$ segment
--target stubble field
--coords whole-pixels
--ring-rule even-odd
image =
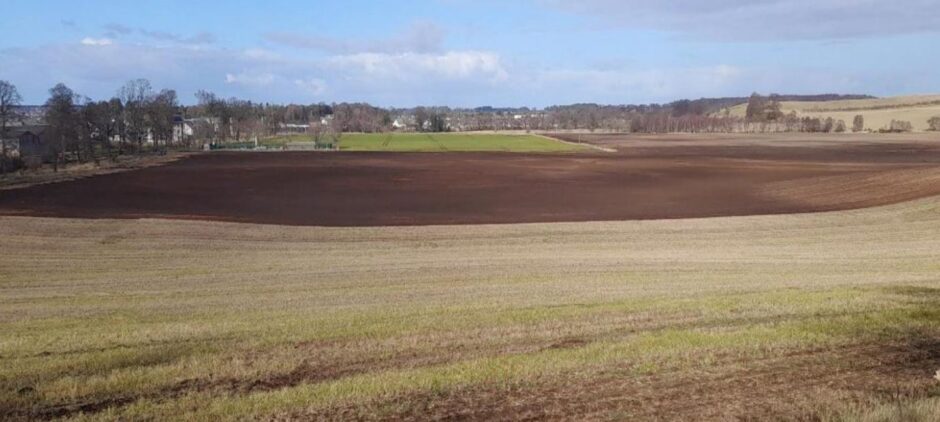
[[[869,143],[841,154],[827,139],[736,141],[703,138],[699,147],[670,150],[709,162],[711,153],[730,163],[745,159],[752,170],[789,162],[801,176],[754,182],[779,195],[803,195],[843,211],[639,221],[440,226],[306,227],[181,219],[81,219],[7,215],[0,220],[0,418],[104,420],[151,419],[552,419],[709,420],[747,419],[872,420],[930,420],[940,409],[940,291],[940,199],[907,171],[929,172],[938,159],[930,142],[901,138]],[[633,163],[690,139],[598,138],[590,140],[620,150],[612,155]],[[794,181],[817,180],[800,167],[819,163],[868,169],[836,175],[811,192],[795,190]],[[849,187],[844,178],[869,184],[851,195],[857,202],[826,203],[823,191]],[[891,204],[852,210],[888,193],[879,180],[885,173],[897,176]],[[71,182],[106,180],[121,188],[117,174]],[[749,142],[769,144],[770,148],[737,148]],[[0,201],[0,209],[12,214],[9,202]],[[145,169],[122,175],[154,174]]]

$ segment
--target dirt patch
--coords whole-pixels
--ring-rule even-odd
[[[700,139],[624,140],[630,148],[618,147],[619,153],[541,154],[472,153],[216,153],[195,155],[166,165],[117,174],[100,175],[73,181],[0,192],[0,215],[19,215],[88,218],[128,218],[159,217],[293,225],[348,226],[421,225],[660,219],[831,211],[879,205],[940,194],[934,175],[940,170],[940,142],[891,142],[794,140],[775,142]],[[864,189],[845,189],[854,180],[864,181]],[[609,146],[613,141],[603,137],[596,142]]]

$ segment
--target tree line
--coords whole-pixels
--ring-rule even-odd
[[[50,158],[55,170],[68,161],[91,162],[99,164],[101,160],[115,160],[117,155],[145,151],[145,141],[150,145],[149,150],[158,153],[165,153],[173,138],[175,118],[180,108],[176,92],[167,88],[155,93],[147,80],[140,79],[126,82],[110,100],[96,101],[75,92],[62,82],[49,90],[49,97],[44,104],[42,139],[46,153]],[[0,163],[4,172],[14,165],[7,152],[8,134],[16,124],[23,123],[24,117],[18,109],[22,99],[15,86],[5,81],[0,81],[0,137],[3,141]]]
[[[513,130],[536,131],[577,130],[643,133],[687,132],[692,133],[763,132],[859,132],[865,130],[864,118],[859,114],[850,124],[830,118],[800,117],[795,112],[783,113],[781,106],[782,101],[819,101],[872,98],[868,96],[826,94],[815,96],[752,95],[748,97],[706,98],[661,104],[619,105],[575,104],[542,109],[481,107],[469,109],[443,107],[381,108],[366,103],[314,104],[309,105],[257,103],[236,98],[222,98],[209,91],[197,91],[194,105],[182,105],[173,89],[155,90],[146,78],[127,81],[109,100],[96,101],[75,92],[64,84],[58,84],[49,90],[49,98],[43,105],[45,129],[43,138],[55,169],[64,163],[112,160],[123,154],[164,153],[171,148],[199,148],[205,145],[237,144],[287,132],[301,132],[332,145],[339,143],[344,132],[382,132],[395,130],[429,132],[492,130]],[[24,119],[18,110],[22,100],[13,83],[0,81],[0,164],[0,172],[6,172],[15,165],[9,158],[7,140],[10,129]],[[901,132],[912,130],[909,122],[895,121],[880,131]],[[729,108],[746,102],[744,116],[731,115]],[[929,121],[932,130],[940,130],[940,116]]]
[[[361,103],[298,105],[261,104],[235,98],[222,98],[208,91],[199,91],[195,94],[196,105],[182,106],[174,89],[155,90],[147,79],[136,79],[127,82],[108,100],[95,101],[60,83],[49,90],[49,97],[43,105],[42,132],[43,147],[55,170],[69,162],[92,162],[99,164],[101,160],[116,160],[119,155],[148,153],[165,154],[169,148],[198,148],[205,144],[236,143],[280,133],[290,124],[296,124],[317,137],[329,135],[336,143],[343,132],[375,132],[389,130],[391,123],[389,111]],[[12,130],[23,124],[27,117],[21,111],[22,98],[14,84],[0,80],[0,175],[20,165],[9,153],[8,141]]]

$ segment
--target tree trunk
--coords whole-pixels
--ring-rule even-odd
[[[97,168],[98,167],[100,166],[100,162],[98,157],[95,153],[95,146],[93,138],[89,138],[87,145],[88,150],[87,152]]]
[[[108,157],[110,161],[114,162],[116,161],[116,157],[114,156],[113,149],[110,136],[108,136],[105,140],[105,147]]]
[[[0,176],[5,175],[7,171],[6,169],[7,155],[7,148],[5,139],[0,139]]]
[[[73,148],[73,152],[75,155],[79,163],[82,164],[84,163],[84,158],[82,154],[82,150],[81,143],[79,140],[79,142],[75,144]]]

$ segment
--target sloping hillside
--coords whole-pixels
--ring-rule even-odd
[[[902,120],[911,122],[915,131],[925,131],[929,129],[928,121],[931,117],[940,116],[940,95],[915,95],[873,99],[828,101],[824,102],[790,101],[785,101],[781,103],[782,112],[787,113],[794,111],[801,117],[805,116],[825,118],[830,117],[837,120],[844,120],[850,127],[855,116],[861,114],[865,120],[865,129],[875,131],[888,126],[892,120]],[[747,103],[731,107],[731,114],[738,116],[744,116],[746,111]]]

